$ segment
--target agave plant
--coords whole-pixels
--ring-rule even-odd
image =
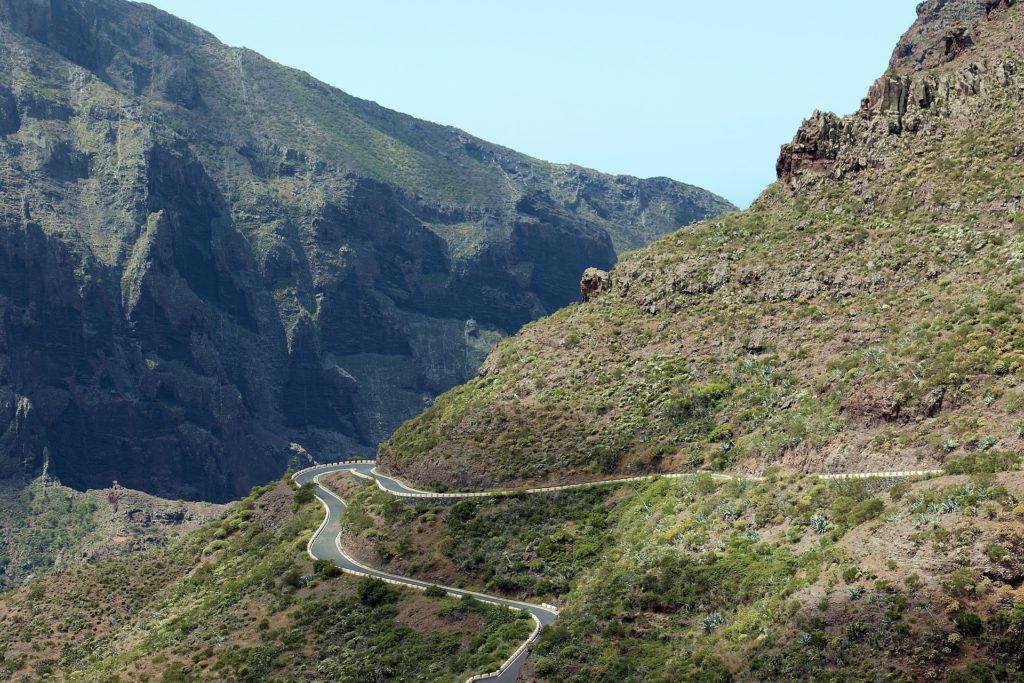
[[[724,616],[718,610],[708,615],[702,622],[703,629],[705,633],[710,633],[726,623]]]

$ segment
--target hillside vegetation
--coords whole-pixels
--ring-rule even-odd
[[[777,180],[748,211],[702,221],[623,258],[604,294],[529,325],[497,346],[475,379],[442,395],[429,410],[404,425],[378,452],[382,467],[425,487],[467,489],[596,480],[622,474],[693,471],[694,477],[557,494],[550,502],[527,496],[434,509],[394,508],[370,491],[359,494],[349,533],[365,559],[427,576],[461,574],[470,584],[518,595],[548,596],[565,607],[530,659],[534,677],[544,681],[1017,681],[1024,675],[1024,588],[1021,559],[1024,427],[1024,10],[1012,0],[929,0],[894,54],[890,70],[872,86],[859,111],[847,118],[817,111],[780,152]],[[823,481],[806,474],[933,469],[946,473],[926,481]],[[705,470],[762,475],[764,480],[717,482]]]
[[[772,466],[806,472],[927,469],[968,453],[1024,449],[1024,325],[1022,321],[1024,142],[1019,5],[997,10],[976,29],[975,47],[934,68],[881,78],[858,113],[845,119],[818,113],[782,152],[779,180],[749,210],[702,222],[630,255],[614,270],[612,290],[590,303],[571,306],[501,342],[474,380],[443,395],[429,410],[404,425],[381,449],[380,458],[390,470],[425,485],[436,479],[450,486],[485,486],[599,477],[613,473],[700,470],[758,472]]]
[[[1024,670],[1020,654],[1024,641],[1024,533],[1024,477],[1018,472],[990,473],[974,459],[956,464],[962,473],[919,482],[884,480],[823,481],[771,472],[764,481],[715,482],[708,473],[684,480],[662,480],[436,506],[402,504],[368,484],[355,491],[347,518],[345,544],[365,562],[430,581],[458,579],[465,586],[511,597],[553,601],[564,606],[557,622],[544,631],[530,663],[538,680],[580,683],[587,681],[880,681],[940,680],[961,681],[1017,680]]]
[[[375,580],[342,576],[331,564],[309,560],[305,545],[322,516],[322,506],[281,483],[256,490],[216,521],[165,548],[67,569],[0,596],[0,680],[137,681],[365,681],[388,680],[459,683],[474,674],[494,670],[530,633],[534,624],[511,611],[475,601],[432,596],[394,588]]]
[[[0,590],[6,590],[31,577],[39,578],[52,569],[62,569],[79,562],[125,555],[156,546],[162,546],[224,513],[223,505],[164,500],[126,489],[81,492],[59,485],[44,476],[31,482],[0,485]]]

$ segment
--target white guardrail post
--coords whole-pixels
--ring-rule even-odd
[[[535,624],[533,631],[526,641],[511,655],[507,658],[497,670],[483,674],[476,675],[467,679],[466,683],[471,683],[474,681],[486,680],[500,677],[518,658],[524,654],[529,647],[537,638],[542,628],[542,625],[539,619],[531,613],[531,616]]]

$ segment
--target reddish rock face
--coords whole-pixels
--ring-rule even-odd
[[[611,275],[606,271],[595,268],[588,268],[583,274],[580,285],[581,294],[583,302],[590,302],[611,289]]]
[[[901,137],[908,133],[927,136],[942,135],[939,119],[954,110],[962,116],[969,116],[971,99],[982,94],[985,78],[994,77],[1000,86],[1006,87],[1016,82],[1017,68],[1015,61],[1005,56],[1021,49],[1014,30],[1008,29],[1002,19],[1017,0],[930,0],[918,6],[918,19],[901,39],[892,57],[889,70],[874,83],[855,114],[843,117],[827,112],[816,112],[802,124],[792,142],[782,146],[776,169],[781,185],[791,191],[798,191],[829,179],[839,180],[868,169],[882,167],[898,159]],[[941,65],[950,65],[946,70],[935,71]]]
[[[776,167],[778,177],[785,182],[807,172],[822,174],[831,173],[835,166],[841,145],[852,140],[851,125],[834,114],[819,111],[803,123],[792,143],[782,147]]]
[[[918,19],[901,39],[894,52],[890,65],[896,72],[903,74],[922,68],[930,68],[952,60],[973,44],[972,29],[985,19],[992,19],[994,15],[1015,5],[1017,0],[928,0],[917,7]]]

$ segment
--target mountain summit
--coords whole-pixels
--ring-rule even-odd
[[[116,0],[0,0],[0,423],[0,476],[46,472],[77,488],[104,486],[112,481],[170,496],[225,500],[279,474],[290,463],[308,461],[304,448],[327,458],[370,448],[439,392],[472,376],[496,338],[577,298],[579,274],[588,266],[611,267],[619,250],[636,248],[677,227],[734,207],[708,192],[663,178],[642,180],[541,162],[450,128],[421,121],[356,98],[246,50],[227,47],[206,32],[146,5]]]

